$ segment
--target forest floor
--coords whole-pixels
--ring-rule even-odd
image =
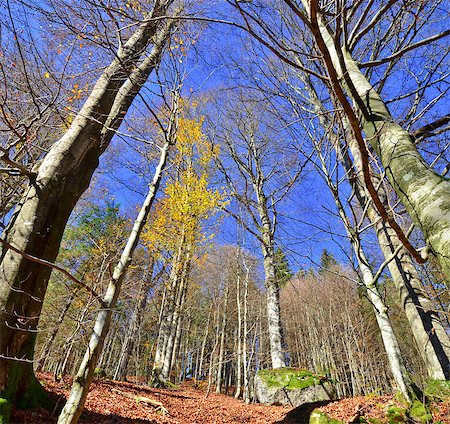
[[[288,407],[253,404],[246,405],[243,401],[221,394],[211,393],[205,398],[205,391],[194,387],[193,384],[187,383],[172,389],[157,389],[129,383],[98,379],[93,382],[85,405],[85,409],[80,422],[85,423],[147,424],[152,423],[206,424],[213,423],[245,423],[256,424],[283,423],[287,424],[300,423],[307,423],[312,408],[307,408],[300,411]],[[361,413],[367,418],[377,418],[386,423],[385,415],[386,407],[394,402],[391,396],[372,396],[338,400],[320,408],[331,417],[346,422],[352,422],[356,414]],[[58,416],[41,409],[24,411],[13,410],[12,423],[40,424],[55,423]],[[61,405],[67,396],[71,383],[68,378],[63,382],[54,382],[51,374],[43,373],[37,376],[52,397]],[[432,405],[434,423],[450,424],[450,401]],[[168,412],[164,414],[162,410],[148,403],[148,400],[160,402]]]

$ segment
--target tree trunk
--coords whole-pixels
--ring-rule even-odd
[[[413,393],[413,388],[403,361],[398,342],[389,319],[386,307],[377,288],[374,276],[369,266],[361,245],[359,238],[354,229],[350,227],[350,222],[346,215],[344,208],[340,201],[337,191],[330,179],[327,182],[333,195],[340,216],[345,227],[356,256],[363,283],[367,290],[367,295],[372,305],[380,331],[390,367],[392,373],[397,387],[407,402],[411,402],[411,396]],[[359,383],[356,378],[354,384]]]
[[[286,366],[283,350],[283,340],[280,309],[279,286],[275,277],[274,249],[273,230],[267,209],[267,200],[262,192],[262,188],[258,188],[258,207],[262,225],[261,231],[262,241],[262,250],[264,258],[265,284],[267,292],[267,310],[269,339],[272,368],[280,368]]]
[[[115,373],[113,379],[118,379],[120,380],[126,378],[126,373],[128,366],[129,359],[135,346],[135,341],[136,335],[139,331],[141,324],[142,315],[146,306],[148,293],[152,285],[152,279],[154,264],[154,260],[151,261],[149,269],[144,276],[144,281],[141,286],[135,309],[125,336],[125,340],[119,360],[119,362]]]
[[[237,349],[236,372],[236,387],[234,396],[237,400],[239,398],[241,393],[242,375],[242,333],[242,322],[241,303],[240,274],[238,268],[238,272],[236,286],[236,294],[237,316]]]
[[[186,249],[186,252],[183,254],[181,259],[182,263],[176,265],[176,270],[181,266],[181,272],[176,272],[176,281],[174,281],[172,285],[173,291],[173,304],[172,309],[166,320],[167,324],[165,340],[163,351],[162,367],[159,379],[164,382],[169,381],[172,362],[172,357],[174,348],[178,322],[186,293],[185,291],[187,287],[190,268],[191,252],[191,246],[184,247],[183,245],[182,250]]]
[[[249,274],[250,270],[246,267],[246,274],[244,282],[244,305],[243,316],[243,335],[242,350],[243,372],[243,381],[244,385],[243,396],[244,401],[248,404],[250,402],[249,387],[250,378],[249,377],[249,372],[250,362],[247,357],[247,349],[248,327],[248,292]],[[246,265],[244,261],[244,267]]]
[[[36,175],[16,209],[3,237],[14,246],[30,255],[52,262],[56,259],[60,243],[69,215],[79,198],[88,186],[92,175],[98,165],[100,155],[104,152],[114,133],[121,123],[134,98],[157,63],[170,30],[165,28],[157,35],[151,54],[139,63],[146,48],[154,38],[161,21],[150,19],[140,26],[127,42],[116,52],[116,57],[99,78],[86,102],[63,137],[53,145],[36,171]],[[34,392],[38,381],[33,376],[32,364],[36,330],[49,277],[52,268],[31,261],[4,247],[1,252],[0,275],[0,306],[1,310],[0,353],[0,396],[8,403],[17,401],[19,406],[27,406],[23,399],[36,399],[28,406],[38,406],[39,400]],[[165,13],[169,3],[157,3],[152,13],[154,17]],[[3,414],[4,419],[8,420],[7,414]]]
[[[229,287],[228,282],[225,282],[224,293],[223,311],[222,316],[222,321],[220,330],[220,343],[219,352],[217,373],[216,384],[216,394],[221,392],[222,379],[223,369],[224,353],[225,339],[225,335],[227,319],[227,311],[228,299]]]
[[[76,424],[82,413],[99,354],[101,353],[104,341],[108,333],[112,316],[121,288],[128,267],[131,262],[133,254],[138,243],[140,235],[145,224],[156,195],[166,162],[170,144],[167,140],[161,151],[161,156],[146,198],[134,223],[131,233],[117,265],[116,265],[105,295],[103,299],[103,309],[100,310],[97,316],[93,332],[83,359],[73,383],[67,402],[58,419],[58,424]]]
[[[72,290],[69,297],[66,302],[60,314],[56,323],[55,323],[53,328],[42,348],[41,352],[36,369],[37,373],[38,372],[42,371],[45,365],[48,358],[49,353],[60,327],[77,293],[77,290]]]
[[[367,208],[367,216],[374,225],[381,249],[386,260],[390,259],[395,253],[395,258],[388,263],[388,267],[395,285],[399,293],[400,303],[404,311],[415,339],[417,348],[426,367],[429,377],[433,379],[446,380],[450,379],[450,340],[437,315],[433,310],[433,305],[423,289],[420,278],[410,255],[388,223],[383,221],[375,209],[370,204]],[[352,184],[362,208],[365,208],[370,199],[361,183],[361,165],[359,151],[351,140],[349,145],[355,160],[353,164],[357,167],[359,183],[353,178]],[[387,209],[387,196],[381,184],[378,193],[380,198]],[[351,165],[347,156],[348,172]]]
[[[342,46],[342,61],[345,66],[343,71],[333,37],[325,25],[322,17],[318,16],[317,28],[320,34],[313,30],[316,40],[321,37],[325,45],[332,64],[327,65],[328,69],[333,66],[339,79],[347,77],[354,88],[353,92],[346,83],[344,88],[352,99],[359,113],[360,124],[365,133],[367,139],[379,157],[384,168],[389,181],[416,225],[421,229],[430,250],[437,258],[448,283],[450,280],[450,180],[433,171],[418,152],[414,141],[408,132],[395,122],[388,108],[372,85],[361,71],[349,52]],[[301,1],[310,14],[311,10],[308,0]]]
[[[365,210],[369,219],[373,223],[383,255],[387,261],[396,253],[395,258],[388,263],[388,267],[395,285],[400,295],[400,304],[404,311],[415,339],[417,348],[426,367],[429,377],[435,379],[450,379],[450,340],[437,315],[433,310],[432,303],[423,290],[418,273],[415,267],[410,254],[402,244],[397,235],[388,222],[384,222],[374,207],[370,204],[371,200],[364,183],[361,154],[355,139],[349,134],[346,141],[354,159],[353,164],[350,158],[348,152],[337,137],[332,141],[347,173],[349,181],[363,210]],[[318,113],[319,119],[324,128],[329,127],[332,123],[328,120],[322,104],[308,78],[300,76],[307,88],[311,102]],[[385,208],[389,209],[387,195],[382,184],[376,181],[379,196]],[[356,176],[353,171],[353,165],[356,169]]]
[[[203,378],[203,373],[202,373],[204,357],[207,340],[209,332],[210,321],[211,317],[212,310],[210,309],[208,313],[208,316],[206,326],[206,330],[202,341],[200,357],[198,369],[196,371],[196,378],[201,379]]]
[[[183,270],[185,264],[183,260],[186,238],[185,233],[185,229],[183,226],[182,234],[176,255],[173,257],[169,280],[169,286],[165,291],[165,295],[162,303],[161,316],[154,362],[152,371],[154,383],[158,384],[161,377],[161,373],[163,368],[167,350],[167,347],[172,329],[173,316],[175,309],[177,293],[179,293],[179,287]]]

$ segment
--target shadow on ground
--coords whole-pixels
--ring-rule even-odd
[[[55,408],[53,413],[41,408],[26,410],[20,410],[13,407],[10,424],[52,424],[56,423],[60,412],[65,403],[65,397],[56,395],[53,393],[48,391],[49,396],[55,403]],[[114,414],[102,414],[94,412],[88,410],[84,410],[80,419],[80,424],[157,424],[159,421],[152,419],[147,420],[139,419],[133,419]]]
[[[53,424],[57,422],[58,414],[50,414],[49,412],[42,409],[35,409],[31,410],[14,410],[11,417],[11,424]],[[84,411],[79,422],[82,424],[140,424],[156,424],[159,422],[151,419],[147,420],[137,419],[132,419],[113,414],[104,415],[90,411]]]
[[[310,416],[313,410],[319,407],[326,405],[333,401],[324,401],[320,402],[307,403],[301,406],[293,409],[287,413],[283,419],[274,423],[275,424],[308,424],[309,422]]]

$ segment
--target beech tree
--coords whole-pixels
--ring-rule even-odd
[[[2,246],[0,272],[1,278],[0,303],[1,307],[0,366],[0,392],[7,405],[16,401],[22,408],[41,404],[44,393],[33,373],[32,365],[35,333],[51,269],[47,264],[54,262],[68,217],[79,198],[88,186],[92,175],[98,165],[98,159],[107,147],[134,99],[159,61],[172,29],[176,23],[176,19],[158,19],[179,6],[171,7],[173,1],[157,1],[150,6],[143,20],[125,42],[117,48],[115,57],[101,74],[81,109],[74,118],[69,128],[61,138],[54,143],[38,167],[30,177],[30,182],[2,237],[16,250]],[[2,412],[6,420],[10,411],[6,407]]]
[[[217,157],[217,164],[234,199],[250,219],[250,224],[246,223],[245,218],[227,207],[225,211],[238,220],[260,243],[264,260],[265,282],[267,293],[267,307],[270,347],[273,369],[286,366],[283,343],[279,301],[279,292],[282,281],[277,281],[277,260],[276,247],[277,205],[288,193],[300,176],[301,165],[298,157],[282,147],[276,129],[272,128],[272,123],[264,121],[262,113],[264,102],[256,98],[245,101],[246,93],[240,93],[240,99],[227,99],[234,106],[223,114],[222,122],[217,126],[211,121],[211,128],[216,142],[223,146],[223,157]]]
[[[352,3],[343,2],[297,1],[286,0],[266,7],[264,20],[251,3],[235,3],[243,21],[242,28],[249,32],[261,43],[287,64],[311,75],[318,81],[330,80],[329,90],[335,95],[347,118],[364,162],[364,179],[376,208],[383,218],[389,221],[397,235],[419,263],[425,261],[428,254],[424,251],[419,252],[409,242],[397,224],[388,217],[370,182],[367,163],[368,149],[373,149],[383,166],[390,183],[418,228],[422,231],[430,252],[437,257],[446,278],[450,279],[449,244],[450,220],[447,204],[450,182],[431,168],[418,151],[413,135],[398,123],[380,94],[388,77],[395,74],[396,65],[411,52],[423,51],[428,46],[437,47],[432,50],[435,56],[429,58],[430,67],[435,70],[449,54],[445,48],[439,48],[439,41],[450,35],[448,29],[435,25],[436,30],[430,27],[431,22],[442,22],[440,3],[426,1],[401,3],[396,1],[389,2],[380,9],[372,1]],[[428,123],[417,130],[416,134],[425,137],[449,122],[448,116],[438,116],[436,120]],[[422,81],[418,79],[418,87],[410,93],[402,93],[401,99],[429,89],[443,79],[436,77]],[[308,64],[305,58],[318,53],[327,72],[326,78],[312,63]],[[384,71],[377,86],[371,81],[376,74],[376,67],[381,67]],[[300,42],[302,38],[312,41],[313,49]],[[431,99],[433,105],[441,99],[442,94]],[[281,35],[278,28],[290,28]],[[375,39],[375,43],[370,43],[371,36]],[[401,21],[401,26],[394,24]]]
[[[435,312],[431,301],[425,292],[418,272],[411,256],[389,223],[383,219],[373,204],[364,180],[364,171],[360,152],[356,141],[348,129],[348,121],[337,119],[337,129],[334,122],[336,118],[331,116],[321,101],[309,78],[303,75],[299,77],[305,84],[313,110],[325,130],[329,145],[333,146],[336,151],[336,160],[340,160],[346,172],[347,178],[356,196],[357,201],[363,212],[362,220],[365,214],[374,227],[379,244],[385,260],[383,266],[388,268],[392,276],[393,281],[398,291],[400,304],[403,309],[408,320],[419,351],[430,378],[447,380],[450,370],[450,340],[438,316]],[[376,174],[371,168],[371,178],[377,189],[377,194],[387,213],[393,216],[386,187],[381,176]],[[341,135],[334,132],[341,131]],[[350,153],[355,160],[352,161]]]

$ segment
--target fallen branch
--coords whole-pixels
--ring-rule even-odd
[[[138,395],[134,395],[130,393],[121,391],[121,390],[112,387],[112,391],[125,397],[132,399],[136,402],[143,402],[148,404],[154,407],[162,413],[162,415],[166,415],[170,413],[169,412],[164,406],[161,402],[145,397],[143,397]]]

